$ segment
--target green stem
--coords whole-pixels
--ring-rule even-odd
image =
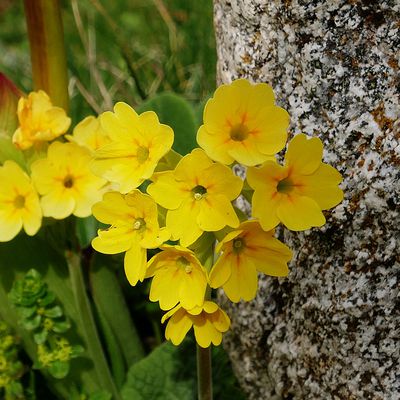
[[[74,296],[79,319],[85,336],[85,341],[89,355],[94,364],[99,383],[103,389],[111,393],[115,400],[120,400],[121,398],[116,388],[105,357],[97,330],[90,303],[86,293],[86,289],[83,276],[80,259],[79,255],[69,250],[66,255],[71,281]]]
[[[207,348],[203,348],[197,345],[197,378],[198,396],[198,400],[212,400],[213,396],[212,379],[212,368],[211,345]],[[209,247],[207,252],[202,254],[202,262],[208,273],[209,273],[213,265],[214,259],[214,250],[215,238]],[[211,288],[207,287],[205,296],[205,300],[211,300]]]
[[[31,56],[33,80],[35,90],[43,89],[50,97],[55,105],[62,107],[68,112],[69,105],[68,88],[68,78],[66,57],[63,28],[59,0],[24,0],[24,6],[29,38]]]

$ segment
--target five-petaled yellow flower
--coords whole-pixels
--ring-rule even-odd
[[[44,91],[40,90],[39,91],[30,93],[27,98],[21,97],[18,103],[18,112],[19,126],[15,132],[13,137],[13,141],[16,146],[22,150],[28,149],[32,145],[50,141],[63,134],[68,130],[71,122],[62,108],[53,106],[49,97]]]
[[[76,143],[81,146],[88,148],[92,152],[96,151],[101,147],[111,142],[111,140],[102,128],[99,119],[92,116],[88,116],[76,125],[73,131],[73,135],[66,135],[66,138],[70,141]]]
[[[8,241],[14,238],[23,227],[25,231],[28,235],[35,235],[41,226],[42,214],[38,195],[33,186],[27,174],[13,161],[7,160],[0,169],[0,242]]]
[[[213,302],[209,301],[205,301],[201,307],[196,307],[190,310],[184,309],[180,304],[165,314],[162,318],[162,322],[170,318],[166,327],[165,334],[166,339],[171,341],[174,345],[179,345],[183,340],[193,325],[196,341],[200,347],[207,348],[212,344],[219,345],[222,340],[222,334],[228,330],[230,325],[230,320],[226,313]]]
[[[128,194],[124,195],[117,192],[110,192],[105,194],[103,200],[92,207],[93,214],[100,222],[112,225],[107,229],[98,231],[98,237],[94,238],[92,242],[93,248],[101,253],[110,254],[125,252],[124,266],[127,279],[132,286],[136,285],[139,280],[143,281],[145,277],[147,261],[146,255],[147,255],[146,249],[155,248],[159,247],[163,242],[169,239],[170,234],[163,228],[159,229],[157,206],[153,199],[149,196],[140,192],[139,190],[135,190]]]
[[[207,275],[206,271],[192,251],[179,246],[165,246],[161,247],[163,251],[155,255],[149,262],[146,277],[153,277],[150,292],[150,301],[159,301],[161,309],[168,310],[172,308],[179,302],[185,309],[190,309],[203,304],[207,283]]]
[[[306,135],[299,133],[289,144],[285,159],[285,165],[281,166],[274,162],[266,162],[259,168],[249,168],[247,172],[247,179],[250,186],[255,190],[252,200],[253,215],[258,218],[263,229],[267,231],[273,229],[280,221],[290,230],[299,231],[322,226],[325,222],[325,218],[321,210],[325,210],[334,207],[343,199],[343,192],[338,186],[342,179],[340,173],[333,167],[322,162],[323,145],[320,139],[316,138],[307,139]]]
[[[215,91],[214,96],[206,104],[203,117],[204,123],[199,129],[197,136],[197,140],[199,144],[213,160],[229,165],[235,161],[247,166],[253,166],[262,163],[271,158],[284,147],[287,137],[287,130],[289,123],[289,115],[285,110],[275,105],[274,95],[271,87],[263,83],[253,85],[245,79],[239,79],[228,85],[222,85]]]
[[[154,174],[152,178],[153,182],[147,189],[148,193],[154,198],[157,203],[168,210],[166,220],[167,229],[171,232],[173,241],[180,239],[181,246],[186,247],[193,243],[205,231],[219,231],[227,225],[236,228],[239,224],[239,220],[230,202],[239,196],[243,183],[241,179],[233,174],[229,168],[219,163],[215,163],[200,149],[196,149],[180,160],[174,171],[167,171]]]
[[[99,116],[102,127],[111,140],[111,143],[104,145],[95,152],[95,158],[92,165],[92,169],[95,173],[111,182],[119,184],[119,192],[127,193],[136,188],[145,180],[151,177],[159,161],[171,148],[173,141],[173,130],[168,126],[160,123],[156,114],[150,110],[139,115],[127,104],[120,102],[114,106],[114,113],[109,111]]]
[[[44,216],[62,219],[72,214],[79,217],[86,217],[90,215],[92,205],[100,200],[104,191],[105,180],[96,176],[90,171],[89,167],[91,159],[91,155],[88,150],[73,143],[69,143],[53,142],[48,149],[47,158],[37,160],[31,165],[32,173],[32,179],[37,190],[42,195],[41,204]]]
[[[242,223],[237,230],[230,232],[226,236],[217,246],[216,251],[222,253],[210,273],[209,279],[211,288],[217,288],[222,286],[228,298],[234,302],[238,302],[241,298],[246,301],[252,300],[255,296],[257,291],[258,283],[257,271],[268,275],[281,277],[287,276],[288,272],[287,262],[291,259],[292,253],[290,249],[277,239],[273,237],[274,231],[265,232],[256,220],[250,220]]]

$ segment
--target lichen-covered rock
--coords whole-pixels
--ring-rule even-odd
[[[324,161],[333,164],[344,176],[345,201],[331,212],[326,213],[327,223],[325,227],[301,233],[281,232],[287,244],[296,251],[288,279],[261,278],[259,292],[254,302],[231,305],[221,294],[221,299],[232,319],[232,330],[225,341],[239,379],[250,399],[352,399],[400,400],[400,318],[399,287],[400,273],[399,254],[400,144],[399,66],[400,46],[400,2],[396,0],[328,0],[324,1],[298,0],[215,0],[215,20],[219,63],[218,68],[219,80],[226,83],[236,78],[245,77],[257,82],[269,82],[274,88],[278,103],[291,113],[291,134],[302,132],[320,137],[325,144]]]

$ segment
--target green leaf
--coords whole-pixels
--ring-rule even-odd
[[[112,399],[112,395],[109,393],[105,391],[98,391],[89,395],[89,400],[110,400]]]
[[[76,234],[81,248],[85,248],[90,245],[93,238],[97,236],[97,231],[99,228],[99,224],[97,220],[92,216],[85,218],[76,218]]]
[[[39,299],[38,302],[39,305],[45,307],[51,304],[55,301],[55,295],[52,291],[48,291],[45,296]]]
[[[182,155],[188,154],[193,149],[197,147],[196,138],[197,129],[196,118],[192,106],[184,98],[173,93],[166,92],[155,96],[138,107],[139,112],[142,112],[151,110],[156,112],[161,123],[169,125],[173,128],[175,136],[173,147],[173,149]]]
[[[17,307],[17,312],[19,316],[23,319],[29,318],[30,317],[34,315],[37,310],[37,307],[35,306],[31,306],[33,307]]]
[[[37,345],[45,343],[46,340],[48,336],[48,331],[44,329],[34,334],[34,340]]]
[[[40,324],[42,319],[41,315],[35,315],[33,318],[29,318],[21,320],[21,324],[23,328],[30,331],[35,329],[39,327]]]
[[[25,167],[25,162],[24,157],[22,152],[15,147],[10,138],[5,136],[4,134],[0,132],[0,164],[4,163],[7,160],[12,160],[16,162],[24,169]]]
[[[52,330],[56,333],[63,333],[67,331],[71,326],[71,325],[69,320],[61,321],[54,322],[54,324]]]
[[[44,314],[46,317],[53,318],[57,318],[62,316],[63,315],[63,311],[60,306],[54,306],[54,307],[47,309],[45,309]]]
[[[51,365],[47,367],[47,370],[54,378],[61,379],[65,378],[68,375],[70,367],[70,363],[65,361],[54,361]]]
[[[155,400],[191,400],[195,398],[195,383],[194,378],[185,376],[186,370],[185,365],[182,364],[179,358],[180,349],[167,342],[158,347],[147,357],[133,365],[130,369],[127,376],[127,380],[121,392],[124,400],[146,400],[150,399]]]

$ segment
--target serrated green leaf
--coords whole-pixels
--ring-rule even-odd
[[[45,308],[44,314],[46,317],[51,318],[58,318],[62,316],[63,315],[63,311],[60,306],[54,306],[54,307],[46,309]]]
[[[138,111],[142,112],[151,110],[156,112],[161,123],[169,125],[173,128],[175,136],[173,147],[173,149],[182,155],[188,154],[193,149],[197,147],[196,138],[197,129],[196,118],[192,106],[184,98],[173,93],[166,92],[155,96],[138,107]]]
[[[130,369],[127,376],[127,381],[121,392],[124,400],[129,400],[133,399],[140,400],[191,400],[195,398],[195,382],[193,378],[184,376],[185,369],[177,356],[180,349],[169,343],[164,343],[153,351],[150,355],[133,365]]]

